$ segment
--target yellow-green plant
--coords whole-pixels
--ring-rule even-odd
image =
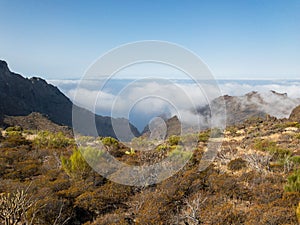
[[[180,140],[180,137],[175,135],[173,135],[169,137],[168,142],[171,146],[178,145]]]
[[[79,149],[75,149],[70,157],[71,158],[61,157],[62,167],[69,176],[73,178],[86,178],[87,175],[91,170],[90,166],[88,164],[82,155],[81,151]]]
[[[299,225],[300,223],[300,203],[299,201],[298,207],[296,209],[296,214],[298,221]]]
[[[65,136],[62,132],[54,133],[47,131],[39,131],[33,142],[38,147],[59,148],[67,147],[68,146],[74,144],[74,140]]]
[[[295,172],[290,175],[287,179],[287,183],[284,188],[285,191],[288,192],[300,192],[300,170],[296,170]]]

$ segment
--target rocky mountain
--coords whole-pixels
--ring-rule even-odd
[[[160,118],[150,122],[150,124],[145,127],[142,133],[144,135],[143,136],[154,139],[163,139],[167,137],[169,137],[173,135],[180,135],[181,133],[181,123],[177,116],[174,116],[168,119],[164,118],[165,119]]]
[[[6,62],[0,60],[0,118],[3,122],[4,115],[9,116],[26,116],[33,112],[38,112],[45,116],[55,123],[71,127],[72,125],[72,115],[73,103],[56,87],[37,77],[25,78],[20,75],[10,71]],[[113,124],[119,127],[130,127],[133,134],[138,137],[139,133],[137,129],[125,119],[118,119],[96,115],[96,116],[91,112],[80,107],[74,106],[74,107],[82,116],[95,117],[95,121],[98,133],[101,136],[109,136],[116,137],[113,127]],[[127,139],[128,133],[128,129],[123,129],[124,133],[117,135],[122,137],[123,139]],[[87,135],[88,133],[88,127],[83,127],[80,131]]]
[[[273,117],[279,119],[288,118],[291,114],[291,118],[297,121],[300,121],[300,106],[293,110],[296,106],[300,104],[300,99],[295,99],[288,97],[288,95],[284,93],[283,94],[272,91],[260,93],[254,91],[241,96],[231,96],[227,95],[221,96],[215,99],[208,105],[198,107],[195,113],[200,119],[200,127],[201,131],[210,128],[212,110],[214,110],[215,119],[221,121],[226,117],[226,125],[234,125],[242,123],[251,118],[256,118],[265,119],[268,117]],[[181,133],[181,128],[188,131],[191,130],[195,131],[200,129],[197,126],[193,126],[193,124],[185,124],[184,122],[180,122],[177,116],[168,119],[164,117],[162,120],[164,125],[158,124],[156,125],[162,127],[158,133],[157,129],[149,129],[149,125],[147,125],[142,133],[144,136],[148,136],[152,135],[157,136],[161,136],[163,132],[166,137],[174,134],[177,135]],[[225,102],[226,114],[224,114],[224,110],[220,110]]]
[[[282,94],[274,91],[264,92],[266,93],[259,93],[254,91],[241,96],[231,96],[227,95],[219,97],[212,101],[210,105],[206,105],[197,109],[197,113],[205,119],[204,121],[208,122],[210,118],[211,113],[211,109],[218,109],[223,102],[225,103],[226,111],[226,121],[227,125],[232,125],[244,122],[246,120],[252,117],[264,118],[268,115],[275,117],[279,119],[288,118],[295,107],[300,104],[300,99],[293,99],[288,97],[286,93]],[[224,117],[224,115],[220,115],[220,117]]]

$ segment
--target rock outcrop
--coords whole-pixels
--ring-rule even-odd
[[[0,61],[0,121],[2,117],[2,125],[4,116],[26,116],[34,112],[40,113],[48,118],[56,124],[72,127],[72,117],[73,103],[56,87],[48,83],[41,78],[35,77],[29,78],[25,78],[20,75],[10,71],[6,62],[1,60]],[[79,111],[83,116],[94,117],[97,130],[99,135],[102,136],[120,137],[124,140],[128,140],[132,135],[139,136],[138,130],[126,119],[119,119],[108,117],[104,117],[99,115],[95,115],[91,112],[77,106],[73,107]],[[125,131],[120,134],[116,135],[113,125],[119,127],[130,127],[132,133],[129,138],[129,135],[128,129],[122,129]],[[87,132],[82,134],[89,135],[88,127],[80,131]]]

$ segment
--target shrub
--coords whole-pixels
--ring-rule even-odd
[[[19,224],[20,221],[25,221],[23,220],[27,218],[27,214],[29,210],[32,206],[33,202],[25,191],[21,190],[23,191],[18,191],[14,193],[2,193],[0,196],[0,217],[6,225],[15,224]]]
[[[290,175],[287,179],[287,183],[284,188],[285,191],[288,192],[300,192],[300,170],[298,170],[296,171]]]
[[[54,133],[47,131],[42,131],[38,132],[37,136],[34,140],[33,143],[39,147],[58,148],[63,148],[68,146],[74,144],[74,140],[65,136],[62,132]]]
[[[296,209],[296,214],[298,221],[299,225],[300,223],[300,201]]]
[[[105,137],[101,139],[102,143],[102,144],[110,147],[118,147],[118,142],[115,138],[109,137]]]
[[[18,132],[22,131],[22,128],[19,126],[13,126],[15,127],[10,127],[6,128],[6,132],[16,131],[20,131]]]
[[[291,154],[291,152],[287,149],[282,148],[278,146],[277,146],[276,142],[271,141],[264,139],[256,139],[254,143],[254,148],[257,150],[269,152],[269,153],[274,154],[274,156],[278,158],[282,158],[286,156]]]
[[[202,142],[207,142],[209,140],[210,136],[210,132],[208,131],[204,131],[206,132],[201,132],[199,135],[199,141]]]
[[[168,142],[171,146],[174,146],[179,144],[180,138],[179,136],[173,135],[169,137]]]
[[[231,160],[228,164],[228,168],[229,170],[236,171],[241,170],[241,169],[246,167],[247,166],[247,162],[244,160],[240,158],[236,158],[238,159]]]
[[[297,165],[300,165],[300,156],[292,156],[290,160]]]
[[[88,164],[85,159],[82,155],[81,151],[78,149],[74,149],[73,153],[72,154],[69,159],[62,156],[61,158],[62,166],[62,167],[64,170],[70,177],[75,178],[86,178],[88,174],[91,170],[90,166]]]
[[[182,148],[184,147],[178,146],[173,146],[173,150],[171,150],[168,154],[168,156],[175,159],[175,158],[179,159],[184,160],[184,161],[189,159],[192,156],[193,152],[191,151],[187,151]]]

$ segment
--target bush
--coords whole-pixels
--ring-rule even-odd
[[[285,191],[288,192],[300,192],[300,170],[298,170],[296,171],[290,175],[287,179],[287,183],[284,188]]]
[[[10,127],[6,128],[6,132],[16,131],[20,131],[18,132],[22,131],[22,128],[19,126],[13,126],[15,127]]]
[[[101,140],[102,142],[102,144],[110,147],[118,147],[118,143],[119,144],[117,140],[115,138],[109,137],[105,137]]]
[[[299,201],[298,207],[296,209],[296,214],[298,221],[299,225],[300,223],[300,203]]]
[[[179,144],[180,138],[179,136],[173,135],[169,137],[168,142],[171,146],[174,146]]]
[[[91,168],[88,164],[85,159],[82,155],[81,151],[78,149],[74,149],[73,153],[72,154],[69,159],[62,156],[61,158],[62,166],[62,167],[64,170],[70,177],[75,178],[86,178],[88,174],[91,170]]]
[[[210,136],[210,132],[208,131],[204,132],[201,132],[199,135],[199,142],[207,142],[209,140]]]
[[[228,164],[228,169],[233,171],[237,171],[242,169],[243,168],[247,167],[247,162],[244,160],[240,158],[236,158],[238,159],[231,160]]]
[[[268,152],[272,154],[277,158],[282,158],[286,156],[291,154],[291,152],[287,149],[281,148],[278,146],[277,146],[276,142],[271,141],[264,139],[257,139],[254,144],[254,148],[257,150]]]
[[[185,161],[186,160],[190,159],[191,155],[192,157],[193,152],[184,150],[183,147],[179,146],[174,146],[170,149],[174,149],[172,150],[168,153],[168,156],[174,159],[180,159]]]
[[[54,133],[47,131],[41,131],[39,132],[38,132],[37,136],[34,140],[34,144],[38,146],[39,147],[58,148],[62,148],[67,147],[70,145],[74,144],[74,140],[65,136],[62,132]]]

